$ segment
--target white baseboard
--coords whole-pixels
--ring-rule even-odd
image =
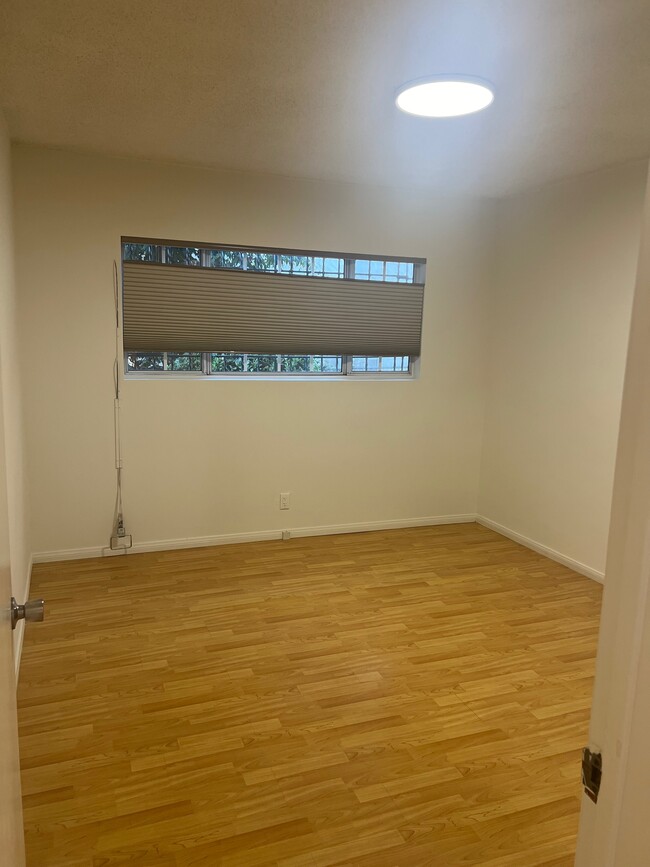
[[[574,559],[564,555],[557,551],[520,534],[481,515],[477,515],[475,519],[478,523],[522,545],[600,583],[604,583],[604,573]]]
[[[19,673],[23,646],[25,625],[25,621],[22,620],[17,623],[14,641],[14,659],[16,686],[18,683]],[[25,584],[23,601],[26,601],[29,597],[32,569],[33,562],[35,562],[33,556],[30,556],[27,567],[27,572]]]
[[[103,547],[87,547],[89,548],[68,549],[46,552],[38,552],[33,554],[33,560],[34,564],[69,560],[102,557]]]
[[[476,518],[475,514],[462,514],[458,515],[436,516],[418,518],[389,520],[385,521],[355,523],[351,524],[329,525],[310,527],[296,528],[290,529],[291,537],[300,537],[354,533],[406,528],[475,522]]]
[[[142,553],[189,548],[217,546],[262,541],[276,540],[281,538],[281,530],[275,531],[262,531],[186,538],[135,543],[129,553]]]
[[[293,538],[322,535],[353,533],[402,528],[474,522],[477,517],[473,514],[461,514],[400,519],[309,527],[288,528]],[[283,529],[275,530],[162,540],[136,543],[129,550],[129,554],[244,543],[248,542],[281,540]],[[91,547],[34,553],[32,563],[41,563],[109,556],[123,556],[122,552],[114,552],[104,546]]]
[[[476,522],[518,543],[603,584],[604,573],[520,534],[483,516],[472,514],[459,514],[343,524],[289,528],[292,538],[302,537],[354,533],[414,527]],[[140,553],[234,544],[261,541],[278,540],[282,538],[282,530],[274,530],[150,541],[135,543],[128,553]],[[110,556],[124,556],[119,552],[115,552],[104,546],[90,547],[35,553],[30,563],[42,563]]]

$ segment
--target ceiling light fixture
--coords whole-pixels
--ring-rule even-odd
[[[477,112],[487,107],[493,102],[494,94],[492,87],[487,81],[474,77],[450,75],[441,75],[421,79],[407,83],[398,90],[396,97],[396,105],[404,112],[415,115],[434,118],[455,117]]]

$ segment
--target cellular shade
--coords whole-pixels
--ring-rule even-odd
[[[250,352],[419,356],[424,286],[418,282],[410,284],[348,279],[333,279],[214,268],[196,268],[146,262],[123,262],[123,335],[125,351],[241,351]]]

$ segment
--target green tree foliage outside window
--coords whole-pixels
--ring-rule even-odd
[[[152,244],[130,243],[123,244],[123,261],[155,262],[158,258],[158,254],[159,246]]]
[[[201,265],[201,251],[199,248],[181,247],[166,247],[165,260],[168,264],[199,266]]]

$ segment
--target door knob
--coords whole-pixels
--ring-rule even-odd
[[[40,599],[28,601],[23,605],[19,605],[13,596],[11,599],[11,621],[12,629],[15,629],[18,621],[23,619],[32,622],[40,622],[44,620],[45,606],[44,600]]]

